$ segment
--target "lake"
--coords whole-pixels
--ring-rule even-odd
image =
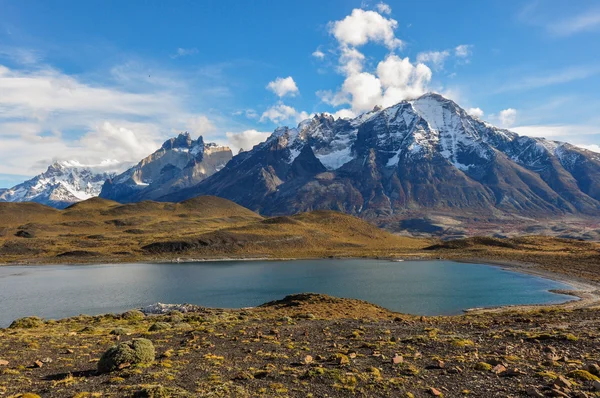
[[[6,327],[16,318],[34,315],[54,319],[83,314],[92,315],[111,312],[121,312],[155,303],[189,303],[212,307],[234,308],[254,306],[294,293],[307,292],[326,293],[334,296],[362,299],[399,312],[423,315],[459,314],[466,308],[521,304],[545,304],[565,302],[574,297],[550,293],[548,289],[570,289],[569,285],[492,266],[448,261],[413,261],[397,262],[369,259],[325,259],[321,260],[275,261],[223,261],[219,262],[44,266],[0,266],[0,327]]]

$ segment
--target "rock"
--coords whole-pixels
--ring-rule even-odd
[[[597,381],[597,380],[593,382],[593,386],[596,391],[600,391],[600,381]]]
[[[124,365],[148,364],[153,362],[155,358],[155,349],[152,342],[150,340],[139,338],[128,342],[124,342],[110,347],[102,356],[98,362],[98,371],[101,373],[106,373],[121,369]]]
[[[522,372],[519,369],[515,368],[511,368],[499,373],[500,376],[505,377],[514,377],[526,374]]]
[[[437,397],[443,397],[443,393],[437,389],[432,387],[429,389],[429,393],[434,396]]]
[[[44,358],[40,361],[45,364],[51,363],[53,362],[52,358],[47,357],[45,358]]]
[[[588,364],[586,368],[587,371],[596,376],[599,376],[600,378],[600,367],[598,364],[592,363],[594,364]]]
[[[559,376],[555,381],[554,384],[560,387],[568,388],[572,388],[573,384],[563,376]]]
[[[313,357],[311,355],[307,355],[304,359],[304,363],[307,364],[309,364],[313,362]]]
[[[496,364],[491,370],[493,373],[498,374],[503,373],[507,371],[507,369],[504,365],[500,364]]]
[[[554,388],[550,390],[551,397],[552,396],[554,397],[569,398],[569,394],[566,393],[559,390],[555,388]]]
[[[34,362],[33,367],[36,368],[42,368],[43,366],[43,362],[39,361],[41,360],[37,360],[35,361]]]
[[[404,362],[403,356],[397,354],[396,353],[392,359],[392,363],[396,365]]]
[[[539,398],[544,398],[544,395],[539,392],[535,387],[531,386],[525,390],[526,394],[530,397]]]
[[[426,369],[443,369],[445,368],[445,364],[444,362],[440,360],[437,360],[432,363],[426,366]]]
[[[9,361],[1,359],[0,360],[0,366],[8,366],[9,362]]]

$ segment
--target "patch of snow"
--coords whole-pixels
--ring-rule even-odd
[[[339,150],[323,154],[314,154],[324,166],[329,170],[333,170],[337,169],[354,159],[352,155],[350,146],[347,146]]]

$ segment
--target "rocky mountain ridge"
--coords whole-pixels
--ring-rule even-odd
[[[220,146],[213,143],[204,143],[203,136],[194,141],[187,132],[168,140],[156,151],[125,172],[106,181],[100,193],[100,197],[124,203],[146,200],[155,200],[160,197],[186,188],[194,185],[223,168],[232,157],[232,152],[228,147]]]
[[[334,119],[331,115],[321,114],[302,122],[295,128],[280,127],[264,142],[234,157],[223,170],[193,186],[164,196],[161,200],[175,201],[206,194],[220,196],[267,215],[279,215],[319,209],[336,210],[359,216],[389,226],[406,217],[438,214],[467,219],[494,219],[513,218],[538,219],[569,216],[600,217],[600,155],[562,142],[522,136],[508,130],[497,128],[469,115],[455,103],[437,94],[427,94],[414,100],[404,101],[385,109],[375,109],[354,119]]]

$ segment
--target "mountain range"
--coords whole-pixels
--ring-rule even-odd
[[[225,198],[264,215],[286,215],[315,210],[336,210],[361,217],[391,230],[451,235],[473,235],[469,228],[526,221],[553,220],[600,220],[600,155],[567,143],[519,135],[508,130],[495,127],[469,114],[454,102],[439,95],[430,93],[413,100],[404,101],[385,109],[378,108],[352,119],[337,119],[327,114],[318,114],[293,128],[283,127],[276,129],[266,141],[233,157],[230,148],[204,143],[202,137],[194,141],[187,132],[165,142],[161,148],[122,174],[93,177],[86,195],[96,195],[123,203],[147,200],[176,202],[202,195],[213,195]],[[80,190],[69,190],[62,184],[50,193],[40,181],[55,173],[56,163],[47,172],[1,194],[0,199],[9,201],[32,200],[60,207],[64,203],[80,200]],[[78,192],[67,199],[60,192]]]
[[[295,128],[280,127],[264,142],[234,157],[223,170],[193,186],[165,196],[161,200],[176,201],[207,194],[226,198],[263,214],[278,215],[321,209],[336,210],[355,215],[389,226],[396,220],[433,215],[447,215],[473,219],[496,219],[521,217],[533,219],[570,216],[600,217],[600,155],[566,143],[522,136],[508,130],[497,128],[470,115],[452,101],[436,94],[427,94],[414,100],[404,101],[385,109],[377,108],[354,119],[334,119],[331,115],[321,114],[302,122]]]

